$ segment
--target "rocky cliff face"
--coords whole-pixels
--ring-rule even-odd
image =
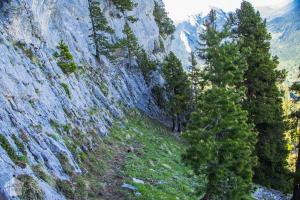
[[[18,181],[17,177],[26,174],[33,178],[44,193],[46,199],[65,199],[51,186],[34,175],[31,166],[40,165],[46,173],[58,179],[66,180],[69,178],[62,168],[62,163],[58,155],[63,154],[67,159],[74,172],[80,174],[82,171],[65,143],[57,133],[57,129],[63,128],[67,133],[78,129],[81,133],[95,132],[100,135],[107,135],[112,124],[115,119],[121,119],[123,115],[122,107],[139,108],[151,116],[161,120],[165,120],[164,115],[155,104],[148,87],[137,65],[128,67],[126,58],[121,56],[125,53],[120,52],[116,63],[111,63],[107,58],[102,57],[97,61],[93,55],[93,50],[89,36],[91,27],[89,15],[88,4],[86,0],[15,0],[5,1],[1,0],[0,5],[0,123],[0,134],[5,136],[10,147],[20,156],[27,154],[27,165],[23,166],[15,162],[8,153],[8,149],[4,147],[5,141],[0,141],[0,191],[3,198],[12,199],[17,191]],[[139,21],[129,24],[141,44],[152,59],[160,60],[164,53],[152,54],[159,40],[159,31],[153,16],[154,0],[135,0],[136,6],[133,10],[124,14],[136,17]],[[57,64],[53,55],[60,40],[62,40],[68,45],[76,63],[80,66],[78,71],[70,75],[65,75]],[[122,32],[125,21],[123,16],[109,0],[100,0],[101,7],[111,27],[116,31],[110,40],[115,40],[124,36]],[[161,83],[161,76],[159,72],[153,74],[153,80]],[[93,138],[86,133],[85,137],[93,143]],[[165,41],[167,49],[169,42]]]

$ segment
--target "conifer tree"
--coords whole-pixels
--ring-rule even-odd
[[[168,105],[168,110],[172,118],[173,123],[172,130],[180,132],[182,131],[182,120],[184,113],[188,110],[189,106],[190,98],[189,93],[190,95],[189,87],[190,89],[190,83],[186,74],[183,69],[181,62],[175,55],[172,51],[165,59],[163,65],[163,73],[167,83],[167,88],[169,95],[170,99]]]
[[[287,152],[284,130],[284,124],[282,104],[282,95],[276,84],[283,80],[284,75],[282,71],[277,71],[278,61],[277,57],[272,57],[270,51],[270,44],[271,36],[266,27],[266,21],[262,19],[260,15],[249,2],[244,1],[236,12],[237,24],[235,32],[236,36],[240,38],[240,48],[249,50],[243,53],[248,65],[248,69],[245,75],[245,86],[247,87],[246,98],[244,102],[244,107],[249,113],[249,121],[254,123],[255,127],[259,134],[258,138],[258,142],[256,146],[256,152],[258,156],[258,165],[255,169],[255,182],[259,184],[281,190],[285,190],[289,185],[287,182],[287,172],[286,168],[288,151]]]
[[[138,40],[134,34],[128,23],[126,22],[124,26],[123,32],[125,35],[125,39],[121,42],[127,47],[128,59],[131,66],[131,60],[133,57],[134,56],[138,56],[141,52],[141,48],[138,42]]]
[[[76,71],[77,70],[77,66],[75,62],[74,61],[73,55],[70,53],[69,48],[65,43],[61,40],[58,45],[57,48],[59,51],[54,53],[54,56],[57,60],[57,64],[61,69],[64,73],[68,75]]]
[[[122,11],[123,13],[126,9],[127,10],[131,11],[133,9],[134,5],[135,4],[131,1],[133,0],[112,0],[112,1],[118,9]]]
[[[201,48],[201,56],[205,61],[205,69],[202,76],[206,83],[206,90],[200,95],[197,106],[197,110],[192,114],[188,130],[184,135],[190,146],[183,156],[183,160],[193,168],[196,174],[201,174],[204,172],[207,176],[207,185],[202,200],[231,200],[250,199],[252,183],[252,169],[255,162],[255,156],[253,155],[256,136],[252,131],[253,126],[247,122],[248,120],[247,111],[242,109],[241,101],[245,94],[245,89],[240,86],[243,80],[243,76],[247,66],[239,50],[237,42],[232,38],[228,40],[228,30],[225,26],[224,31],[220,32],[216,31],[216,12],[212,10],[206,23],[206,31],[200,36],[205,45]]]
[[[153,15],[157,24],[159,28],[160,35],[164,37],[165,37],[168,35],[169,35],[173,34],[176,29],[175,25],[174,27],[174,22],[168,17],[168,13],[167,13],[165,8],[164,5],[160,5],[155,1],[154,0],[155,5],[153,13]]]
[[[138,56],[137,63],[138,61],[138,66],[139,66],[143,74],[144,78],[147,84],[150,80],[150,73],[156,69],[156,62],[152,61],[149,59],[147,54],[145,50],[143,49],[142,49]]]
[[[296,163],[295,172],[293,176],[294,180],[293,181],[293,195],[292,200],[296,200],[300,199],[300,149],[299,151],[300,145],[300,135],[298,132],[298,147],[297,145],[298,152],[297,159]],[[295,82],[291,87],[290,89],[294,92],[299,96],[300,94],[300,84],[299,82]],[[298,125],[299,123],[300,115],[300,111],[298,110],[292,114],[292,117],[298,120]],[[298,96],[297,99],[293,100],[299,103],[300,99]]]
[[[109,26],[105,17],[102,12],[99,1],[93,0],[88,0],[89,9],[90,13],[90,17],[92,26],[92,34],[89,36],[92,38],[95,48],[95,54],[97,58],[101,55],[103,55],[109,58],[109,59],[113,59],[113,57],[111,54],[113,47],[108,38],[107,34],[111,34],[115,31]]]

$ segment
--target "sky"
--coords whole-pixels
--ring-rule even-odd
[[[226,11],[233,11],[241,5],[239,4],[243,1],[241,0],[163,0],[166,6],[167,11],[169,12],[169,16],[176,22],[179,22],[185,20],[190,16],[195,14],[204,13],[204,14],[208,12],[209,11],[211,7],[217,7],[222,9]],[[292,0],[248,0],[256,7],[262,7],[266,6],[271,7],[277,7],[288,3]]]

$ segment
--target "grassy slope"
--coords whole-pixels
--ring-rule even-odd
[[[181,200],[188,199],[190,200],[197,199],[194,194],[194,188],[197,187],[196,178],[191,170],[182,164],[181,159],[181,155],[184,151],[185,145],[174,137],[171,133],[167,131],[165,127],[154,121],[142,116],[136,116],[135,113],[133,118],[132,115],[126,123],[125,127],[121,128],[117,125],[114,127],[112,135],[113,139],[122,145],[128,146],[130,152],[125,155],[124,164],[121,171],[122,176],[125,177],[124,182],[131,184],[137,187],[141,195],[137,196],[131,193],[128,193],[128,199],[134,199],[157,200],[161,199],[172,200],[180,199]],[[137,178],[145,181],[145,184],[138,184],[133,182],[132,178]]]
[[[116,122],[109,137],[101,138],[93,131],[84,134],[84,133],[73,131],[71,135],[63,136],[68,148],[72,151],[75,158],[85,173],[82,175],[73,174],[70,166],[62,159],[64,171],[69,174],[71,178],[71,182],[61,181],[57,182],[58,189],[69,199],[110,200],[134,199],[149,200],[190,200],[197,199],[193,191],[197,186],[197,180],[192,171],[181,162],[181,155],[185,149],[185,145],[175,137],[163,126],[157,122],[133,111],[128,113],[126,123]],[[121,187],[123,183],[131,184],[138,188],[138,191],[134,192],[126,190]],[[146,184],[138,184],[133,182],[133,178],[143,180]],[[88,149],[84,152],[78,152],[77,149],[85,145]]]

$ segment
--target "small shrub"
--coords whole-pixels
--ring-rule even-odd
[[[77,70],[77,66],[74,61],[73,57],[69,50],[68,46],[62,41],[61,40],[59,44],[57,47],[59,51],[54,54],[54,58],[55,56],[57,59],[57,63],[58,65],[62,70],[67,75],[72,73],[76,71]]]
[[[50,184],[50,186],[53,182],[53,179],[47,174],[41,166],[42,165],[34,165],[36,166],[31,166],[32,171],[34,172],[37,177]]]
[[[68,97],[71,99],[71,93],[67,84],[65,83],[61,83],[61,85],[63,88]]]
[[[10,158],[11,160],[15,162],[20,160],[20,156],[19,158],[15,151],[11,146],[9,142],[5,136],[1,135],[0,136],[0,144],[1,146],[6,152]]]
[[[37,62],[37,59],[33,52],[30,48],[26,47],[26,44],[24,42],[18,41],[15,43],[16,47],[17,47],[22,50],[22,51],[33,63]]]
[[[109,92],[107,85],[103,82],[100,83],[100,88],[103,94],[106,96],[110,93]]]
[[[135,17],[133,16],[129,16],[127,17],[128,21],[131,21],[129,22],[134,23],[138,21],[139,20]]]
[[[24,156],[28,156],[27,155],[26,149],[23,143],[17,138],[15,134],[12,136],[12,138],[14,141],[14,142],[20,151]]]
[[[42,190],[40,188],[38,184],[31,176],[27,175],[19,175],[17,178],[19,181],[23,183],[22,192],[21,196],[18,197],[22,200],[43,200],[44,198],[44,194]]]
[[[76,187],[75,193],[76,199],[86,199],[87,195],[88,195],[87,191],[87,187],[85,181],[82,177],[78,176],[80,177],[77,177],[75,183],[76,181],[75,189]]]
[[[74,190],[73,186],[71,182],[67,180],[56,180],[56,189],[60,192],[68,199],[74,199]]]
[[[58,156],[58,160],[59,160],[62,167],[66,174],[71,175],[73,175],[73,169],[69,162],[69,160],[67,156],[62,153],[61,152]]]

